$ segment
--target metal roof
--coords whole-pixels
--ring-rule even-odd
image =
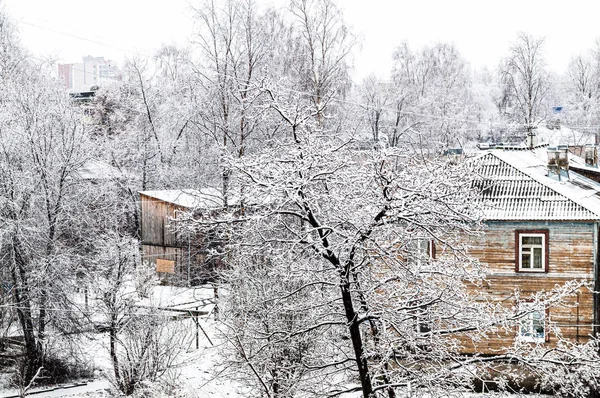
[[[167,190],[141,191],[140,194],[154,198],[168,203],[187,208],[216,209],[223,207],[223,198],[219,190],[212,188],[203,188],[199,190],[189,189]]]
[[[482,190],[485,220],[600,220],[600,184],[569,170],[569,176],[563,176],[560,182],[556,176],[548,176],[546,150],[542,148],[537,150],[521,151],[490,150],[475,159],[475,169],[479,176],[475,184]]]

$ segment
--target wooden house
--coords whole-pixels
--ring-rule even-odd
[[[189,285],[193,285],[210,280],[210,270],[214,265],[214,261],[207,258],[207,245],[203,237],[184,228],[179,228],[178,221],[184,214],[194,214],[214,211],[223,207],[223,201],[219,191],[214,189],[207,189],[197,190],[187,189],[185,190],[167,190],[145,191],[139,192],[141,205],[140,224],[143,261],[154,266],[162,281],[167,283]]]
[[[516,339],[551,345],[557,340],[549,325],[558,328],[562,336],[573,341],[585,342],[596,332],[594,325],[598,324],[598,303],[593,291],[598,289],[600,206],[600,184],[579,174],[567,166],[576,157],[567,155],[568,149],[537,148],[528,150],[493,149],[484,152],[473,160],[478,179],[477,183],[482,192],[485,217],[484,234],[471,240],[470,254],[488,266],[487,282],[481,289],[489,297],[510,306],[518,306],[515,296],[516,292],[523,298],[539,292],[548,292],[573,280],[589,282],[591,288],[581,288],[568,299],[567,305],[547,308],[532,308],[514,331],[491,335],[484,341],[474,344],[465,340],[465,345],[474,352],[485,353],[495,351],[510,345]]]

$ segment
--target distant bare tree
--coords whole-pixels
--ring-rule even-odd
[[[357,42],[344,21],[342,12],[332,0],[291,0],[290,7],[292,18],[293,40],[290,44],[290,57],[295,76],[292,80],[295,84],[294,88],[310,94],[310,99],[320,121],[327,106],[331,106],[331,100],[343,96],[350,86],[349,69],[351,51]]]
[[[568,66],[567,72],[564,78],[563,97],[568,107],[564,117],[566,122],[580,131],[586,130],[586,126],[593,126],[598,124],[598,116],[600,108],[600,42],[597,40],[594,48],[572,58]],[[593,132],[597,129],[591,128]]]
[[[239,157],[244,156],[249,147],[249,140],[253,139],[257,132],[257,118],[260,111],[260,91],[256,89],[269,66],[264,61],[268,54],[272,38],[268,32],[267,20],[273,22],[273,15],[259,13],[254,0],[229,0],[222,2],[211,0],[205,0],[193,10],[198,30],[193,40],[200,53],[201,57],[194,67],[200,103],[194,123],[203,136],[209,137],[208,147],[213,147],[212,156],[217,164],[225,204],[229,205],[230,187],[230,171],[223,166],[222,158],[230,153],[234,153]]]
[[[512,115],[513,120],[525,125],[527,130],[531,131],[546,115],[545,108],[545,100],[549,90],[549,77],[543,52],[544,40],[521,32],[517,39],[510,48],[509,54],[502,62],[500,66],[500,74],[503,85],[507,111]]]
[[[572,58],[569,64],[567,72],[571,85],[571,90],[578,96],[590,99],[594,96],[596,87],[595,86],[595,78],[592,61],[589,56],[579,55],[573,58]]]
[[[379,142],[381,138],[379,134],[383,131],[388,131],[388,125],[385,124],[389,119],[385,116],[390,113],[389,109],[393,106],[392,101],[391,84],[383,82],[373,75],[370,75],[364,79],[362,84],[359,88],[359,93],[362,105],[364,109],[374,142]],[[386,141],[390,137],[385,137]]]
[[[418,147],[436,151],[456,144],[455,139],[460,139],[460,130],[471,125],[466,121],[471,118],[472,107],[471,90],[472,82],[470,76],[468,65],[454,45],[446,43],[436,43],[414,52],[406,41],[394,51],[394,63],[392,73],[392,92],[396,114],[390,122],[390,142],[392,146],[405,145],[414,145]]]

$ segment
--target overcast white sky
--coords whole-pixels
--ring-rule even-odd
[[[391,56],[394,49],[402,40],[407,40],[414,48],[437,41],[454,42],[465,58],[475,67],[486,65],[494,69],[520,30],[545,38],[546,56],[550,69],[559,73],[563,72],[571,57],[589,49],[600,35],[600,24],[597,20],[600,10],[600,2],[579,0],[567,2],[532,0],[411,0],[338,0],[338,4],[343,8],[346,21],[361,38],[361,47],[355,55],[355,81],[373,72],[385,78],[391,66]],[[9,15],[17,21],[23,44],[37,56],[53,54],[63,62],[79,62],[83,55],[103,56],[118,61],[134,54],[150,54],[163,43],[185,44],[193,29],[189,0],[100,0],[95,2],[76,0],[0,0],[4,4]],[[262,4],[284,5],[286,0],[258,0]]]

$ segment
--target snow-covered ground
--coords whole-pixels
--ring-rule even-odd
[[[174,392],[174,396],[196,398],[241,398],[246,395],[240,386],[215,374],[215,370],[221,362],[218,351],[218,338],[215,334],[215,322],[212,314],[207,317],[200,317],[198,329],[191,318],[177,321],[190,333],[183,357],[178,361],[181,365],[178,371],[180,388]],[[65,388],[54,388],[50,387],[30,390],[31,397],[76,397],[101,398],[117,396],[117,392],[109,380],[113,372],[109,354],[108,335],[104,334],[91,335],[85,343],[87,355],[95,371],[96,378],[85,385]],[[155,286],[144,300],[135,305],[157,307],[173,315],[185,314],[186,310],[196,310],[211,313],[214,307],[212,303],[213,293],[212,287],[186,288],[166,286]],[[13,388],[0,389],[0,398],[18,395],[18,390]],[[168,312],[167,307],[178,311]],[[196,348],[196,333],[198,342],[198,348]]]
[[[218,373],[222,360],[219,351],[219,339],[215,332],[216,326],[213,316],[199,318],[198,339],[199,347],[196,349],[196,325],[191,319],[176,321],[185,323],[185,327],[191,329],[190,340],[186,343],[185,352],[180,361],[178,387],[170,396],[182,398],[244,398],[249,395],[245,392],[244,387]],[[55,388],[50,391],[44,391],[50,388],[32,390],[30,396],[35,398],[50,397],[54,398],[63,397],[107,398],[120,395],[110,382],[112,370],[108,347],[108,337],[105,333],[91,336],[86,343],[87,353],[95,369],[95,379],[80,386],[64,388]],[[212,299],[212,288],[203,288],[191,289],[156,285],[143,305],[152,305],[163,308],[190,309],[212,310],[212,303],[201,307],[202,302],[206,303],[208,299]],[[18,390],[9,388],[0,389],[0,398],[18,396]],[[500,396],[507,397],[517,397],[513,394],[465,394],[464,397]],[[361,398],[361,393],[342,394],[341,398]],[[409,397],[410,394],[399,392],[398,397]],[[155,397],[164,396],[159,393],[151,396]],[[137,396],[148,396],[143,394]]]

